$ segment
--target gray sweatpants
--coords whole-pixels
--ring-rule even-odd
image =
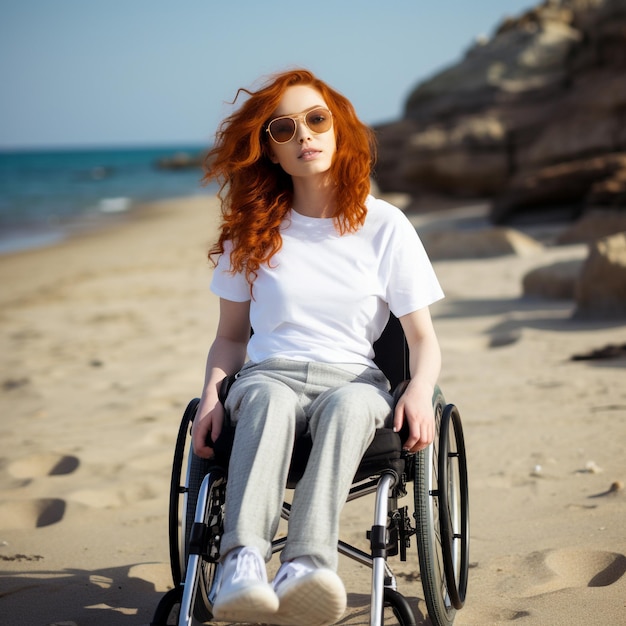
[[[296,486],[289,523],[287,543],[281,557],[284,562],[300,556],[312,556],[318,565],[336,569],[339,517],[360,460],[373,438],[375,429],[385,426],[391,414],[392,401],[387,380],[379,370],[368,368],[358,375],[334,365],[273,358],[257,364],[247,363],[232,386],[226,401],[226,409],[237,426],[229,470],[225,519],[225,532],[221,546],[222,555],[239,546],[256,546],[268,561],[271,556],[271,542],[277,531],[295,436],[310,430],[313,446],[304,476]]]

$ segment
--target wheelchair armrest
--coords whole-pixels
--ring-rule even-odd
[[[231,422],[228,413],[224,413],[224,422],[222,426],[222,430],[217,440],[214,441],[207,435],[206,445],[214,450],[214,459],[216,463],[222,467],[227,468],[233,444],[235,432],[235,428]],[[237,378],[237,374],[233,374],[222,379],[218,391],[218,398],[223,407],[231,386]]]
[[[392,394],[394,402],[394,406],[405,391],[408,386],[410,382],[410,379],[407,379],[400,382],[396,387],[392,389]]]
[[[393,403],[394,410],[397,403],[405,391],[410,381],[409,379],[401,381],[392,391]],[[409,435],[409,429],[408,425],[405,420],[399,433],[402,444],[406,441]]]
[[[232,385],[238,377],[238,372],[227,376],[221,381],[220,386],[218,392],[218,397],[221,404],[224,405],[229,392]]]

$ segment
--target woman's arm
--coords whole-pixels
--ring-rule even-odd
[[[213,457],[213,449],[206,444],[207,438],[215,441],[221,432],[224,418],[224,411],[218,397],[219,386],[224,377],[239,371],[245,362],[247,345],[250,335],[249,302],[235,302],[220,298],[220,317],[215,339],[208,354],[203,392],[192,427],[192,441],[195,454],[204,458]]]
[[[405,391],[397,403],[394,415],[394,430],[399,431],[406,420],[409,428],[409,435],[404,445],[405,449],[415,452],[427,447],[434,439],[435,430],[432,398],[441,368],[441,355],[439,346],[428,307],[400,317],[409,348],[411,379]]]

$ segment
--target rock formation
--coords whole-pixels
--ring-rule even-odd
[[[595,242],[590,245],[589,255],[582,267],[576,286],[576,306],[575,317],[582,319],[626,319],[626,233],[620,233]]]
[[[524,296],[561,300],[574,300],[576,291],[576,285],[579,278],[582,262],[578,260],[570,260],[557,262],[547,266],[535,268],[524,276],[522,284]]]
[[[510,228],[498,227],[475,230],[463,231],[438,231],[421,233],[420,237],[431,260],[488,258],[508,255],[527,256],[534,254],[542,250],[543,246],[537,241],[521,232]]]
[[[556,239],[556,244],[563,245],[581,243],[590,243],[615,233],[626,232],[626,211],[619,212],[615,211],[590,211],[562,232]]]
[[[379,155],[376,176],[380,189],[418,194],[435,192],[466,197],[489,197],[493,199],[492,221],[505,224],[523,212],[535,218],[553,208],[573,218],[592,208],[626,209],[626,0],[547,0],[540,5],[500,25],[491,39],[475,43],[461,61],[418,85],[407,100],[403,119],[377,128]]]
[[[175,170],[194,169],[202,167],[206,156],[204,153],[197,153],[179,152],[170,157],[165,157],[160,159],[155,162],[156,169]]]

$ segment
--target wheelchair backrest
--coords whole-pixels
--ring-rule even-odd
[[[385,375],[389,381],[393,390],[396,387],[403,381],[410,379],[409,354],[408,345],[400,322],[397,317],[390,313],[389,319],[380,337],[374,344],[374,361],[378,367]],[[255,333],[251,328],[251,336]]]
[[[392,389],[402,382],[410,378],[409,359],[409,351],[405,336],[399,319],[391,313],[388,322],[380,337],[374,344],[375,355],[374,360],[376,364],[386,376],[390,382]]]

